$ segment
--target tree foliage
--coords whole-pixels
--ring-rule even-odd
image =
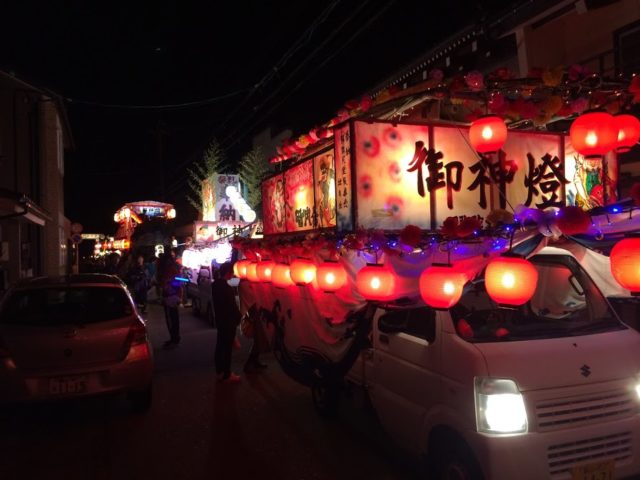
[[[223,173],[225,157],[224,152],[216,140],[213,140],[204,152],[202,158],[198,161],[194,161],[187,171],[188,176],[187,180],[189,191],[186,196],[188,201],[197,211],[202,213],[202,206],[203,202],[202,193],[202,182],[216,173]]]
[[[255,210],[261,202],[261,183],[270,171],[268,163],[260,147],[255,147],[244,155],[240,161],[239,170],[240,179],[247,188],[247,195],[246,202]]]

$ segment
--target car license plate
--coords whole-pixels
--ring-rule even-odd
[[[87,376],[69,376],[67,377],[57,377],[49,379],[49,393],[53,395],[58,395],[79,394],[85,392],[87,389]]]
[[[609,461],[605,461],[593,463],[573,468],[572,471],[572,480],[614,480],[614,460]]]

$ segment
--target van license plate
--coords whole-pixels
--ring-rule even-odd
[[[599,462],[572,468],[572,480],[614,480],[614,460]]]
[[[49,394],[56,395],[79,394],[85,392],[87,388],[87,376],[70,376],[68,377],[58,377],[49,379]]]

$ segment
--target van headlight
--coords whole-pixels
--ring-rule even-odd
[[[528,426],[526,410],[523,398],[514,380],[485,377],[475,377],[474,386],[477,430],[484,433],[505,434],[526,433]]]

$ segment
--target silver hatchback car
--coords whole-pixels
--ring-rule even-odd
[[[112,275],[81,275],[62,277],[38,278],[18,284],[7,292],[0,303],[0,402],[16,402],[74,397],[113,392],[126,392],[135,411],[145,411],[151,406],[153,361],[152,350],[144,321],[137,313],[130,295],[119,279]]]

